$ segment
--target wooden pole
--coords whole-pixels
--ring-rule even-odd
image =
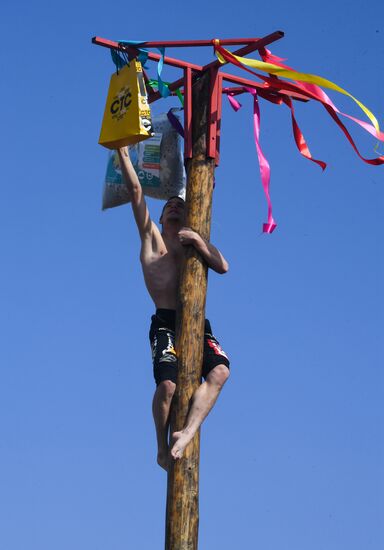
[[[181,272],[179,299],[176,318],[176,349],[178,357],[178,376],[171,417],[171,432],[182,430],[184,426],[188,411],[191,397],[201,381],[207,278],[207,267],[192,246],[187,248]],[[187,163],[186,225],[199,233],[204,239],[209,240],[210,232],[213,183],[215,159],[207,158],[207,133],[210,99],[210,73],[206,70],[192,88],[192,132],[193,156]],[[168,477],[165,550],[198,550],[198,526],[199,518],[198,499],[200,436],[199,431],[184,452],[184,457],[171,465]]]

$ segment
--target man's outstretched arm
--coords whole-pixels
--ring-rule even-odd
[[[209,267],[219,274],[223,274],[227,272],[229,268],[228,262],[226,260],[219,250],[213,245],[204,239],[196,232],[189,228],[182,228],[178,233],[180,241],[182,245],[192,245],[201,255]]]
[[[130,159],[128,149],[125,147],[118,149],[118,152],[120,164],[124,181],[131,197],[131,203],[134,215],[141,239],[151,234],[152,228],[152,224],[147,206],[145,200],[141,185],[139,181]]]

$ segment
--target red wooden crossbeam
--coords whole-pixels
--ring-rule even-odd
[[[226,81],[242,85],[237,88],[237,93],[244,93],[244,86],[257,89],[258,93],[261,95],[264,90],[264,95],[268,94],[275,95],[285,95],[299,101],[305,102],[309,101],[307,97],[296,92],[281,90],[277,91],[270,88],[267,84],[254,81],[241,77],[221,72],[220,74],[223,80]],[[184,85],[184,77],[169,84],[168,87],[172,93],[173,92]],[[158,91],[149,91],[148,100],[150,104],[162,97]],[[182,95],[186,91],[181,90]]]
[[[131,46],[121,45],[117,42],[97,37],[95,37],[91,40],[94,44],[109,48],[127,52],[127,53],[131,53],[135,56],[137,56],[139,52],[138,47]],[[202,66],[165,56],[164,59],[164,63],[173,66],[180,68],[190,68],[200,72],[204,69]],[[148,59],[158,61],[161,59],[161,55],[152,52],[148,52]]]
[[[244,56],[273,42],[283,37],[284,33],[281,31],[277,31],[262,38],[248,39],[242,39],[248,41],[246,46],[234,52],[235,55]],[[139,45],[134,46],[123,45],[118,42],[98,37],[93,37],[91,42],[97,45],[130,53],[137,55],[140,47],[157,47],[152,44],[160,44],[160,42],[144,42]],[[197,71],[204,71],[214,67],[218,67],[224,64],[216,60],[203,67],[195,64],[165,56],[164,63],[173,66],[181,68],[189,67]],[[186,46],[198,46],[197,42],[205,42],[198,45],[204,45],[213,46],[215,39],[207,41],[180,41]],[[148,58],[152,60],[159,61],[162,55],[151,52],[148,52]],[[226,39],[220,41],[220,45],[225,45]],[[231,39],[233,44],[233,40],[242,40],[240,39]],[[237,42],[237,44],[245,42]],[[169,41],[167,44],[172,44]],[[174,45],[178,42],[173,42]],[[248,44],[250,40],[252,43]]]
[[[281,90],[278,91],[274,90],[264,83],[260,83],[244,78],[233,75],[226,73],[221,73],[223,80],[230,82],[257,89],[259,94],[263,90],[268,93],[273,94],[287,95],[291,97],[296,100],[307,102],[309,98],[296,92]],[[243,92],[245,91],[241,88]]]
[[[209,40],[202,40],[180,41],[151,41],[135,42],[134,47],[142,48],[167,47],[188,47],[205,46],[209,46],[213,45],[214,39]],[[220,39],[220,44],[228,46],[229,45],[239,45],[244,44],[246,45],[254,43],[259,43],[260,38],[235,38],[233,39]],[[284,34],[280,31],[276,31],[282,34]]]
[[[215,60],[206,65],[202,66],[182,60],[164,56],[163,62],[168,65],[183,69],[183,77],[170,84],[169,88],[172,93],[180,87],[184,87],[184,132],[185,136],[184,151],[185,158],[192,158],[192,82],[194,76],[209,70],[211,75],[211,89],[208,119],[208,128],[207,157],[214,158],[217,166],[219,161],[219,150],[222,95],[222,81],[225,80],[243,86],[257,88],[260,96],[275,103],[281,103],[281,95],[288,95],[294,99],[307,102],[307,98],[296,93],[273,90],[263,83],[259,83],[240,77],[219,71],[223,64],[219,60]],[[93,43],[107,48],[125,52],[133,58],[139,54],[140,48],[172,47],[190,47],[213,46],[216,39],[206,40],[178,41],[145,41],[132,45],[124,44],[99,37],[92,37]],[[233,45],[245,45],[233,53],[239,56],[244,56],[258,49],[262,48],[284,36],[283,31],[277,31],[262,38],[237,38],[220,40],[220,44],[224,46]],[[161,97],[160,92],[149,91],[148,102],[152,103]],[[148,52],[148,60],[159,61],[162,55],[152,52]],[[235,94],[243,92],[243,88],[237,88]],[[144,74],[147,82],[149,78]]]
[[[217,100],[217,113],[216,136],[216,146],[215,165],[217,166],[219,165],[220,155],[219,157],[220,149],[221,124],[222,104],[222,82],[223,78],[220,72],[218,76],[219,80]]]
[[[241,57],[253,52],[254,51],[263,48],[271,43],[276,41],[285,36],[282,31],[277,31],[257,40],[257,42],[254,42],[232,53]],[[222,63],[218,60],[216,60],[204,66],[202,70],[207,70],[213,67],[221,67],[228,62]],[[222,42],[220,39],[220,45]]]
[[[184,141],[184,154],[185,158],[192,158],[193,154],[192,153],[192,72],[190,68],[186,68],[184,71]]]
[[[217,68],[211,68],[210,73],[210,84],[211,88],[210,99],[210,105],[208,122],[207,143],[207,157],[214,158],[218,157],[217,151],[218,125],[219,121],[218,104],[218,95],[222,93],[222,81]]]

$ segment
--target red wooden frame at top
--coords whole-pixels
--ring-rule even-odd
[[[179,41],[142,41],[144,42],[135,41],[133,46],[149,48],[160,47],[189,47],[212,46],[214,39],[209,40],[201,40]],[[239,45],[243,44],[248,45],[254,43],[258,43],[263,39],[257,38],[236,38],[232,39],[220,39],[220,45]],[[280,33],[280,37],[284,35],[281,31],[277,31],[278,32],[274,34]],[[271,35],[267,35],[270,37]]]
[[[285,93],[266,89],[265,84],[255,82],[248,79],[225,73],[219,71],[223,64],[216,60],[206,65],[202,66],[167,56],[164,56],[164,63],[176,67],[183,69],[183,77],[169,85],[170,91],[174,91],[183,85],[184,91],[184,132],[185,136],[184,151],[185,158],[192,158],[192,88],[193,74],[210,71],[211,85],[207,146],[207,157],[215,159],[216,167],[219,162],[219,147],[221,116],[222,84],[223,80],[240,85],[256,88],[266,100],[270,96],[276,103],[276,97]],[[97,45],[125,52],[134,57],[138,55],[140,48],[175,47],[191,47],[214,46],[215,39],[209,40],[175,41],[147,41],[128,45],[94,36],[91,41]],[[245,45],[233,53],[239,56],[244,56],[254,51],[259,50],[283,37],[284,33],[280,30],[261,38],[246,38],[220,39],[220,45],[226,46],[233,45]],[[148,51],[148,59],[156,61],[161,60],[161,55]],[[149,96],[149,103],[155,101],[161,97],[159,92],[151,92]],[[308,100],[304,97],[289,91],[289,97],[300,100]]]

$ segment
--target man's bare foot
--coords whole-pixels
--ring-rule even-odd
[[[157,463],[166,471],[168,471],[169,461],[168,449],[164,451],[158,451],[157,458]]]
[[[176,460],[182,458],[185,449],[189,442],[192,440],[193,436],[190,432],[182,431],[172,433],[172,442],[173,444],[170,453],[173,459]]]

